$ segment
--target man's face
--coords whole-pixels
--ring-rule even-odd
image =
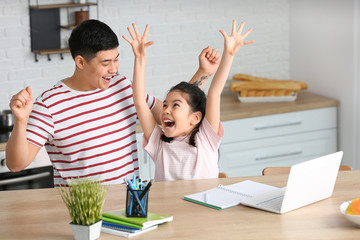
[[[119,66],[118,55],[119,57],[118,49],[116,48],[111,50],[104,50],[97,52],[96,56],[88,62],[85,62],[83,70],[85,75],[83,76],[87,79],[84,79],[84,90],[91,90],[100,89],[104,90],[108,88],[110,83],[111,78],[116,74]]]

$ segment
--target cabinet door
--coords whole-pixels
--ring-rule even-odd
[[[145,180],[152,179],[154,178],[155,166],[151,158],[141,146],[142,139],[143,133],[137,133],[136,136],[137,141],[138,157],[138,161],[140,170],[140,174],[141,178]]]
[[[286,135],[279,137],[267,138],[256,140],[221,144],[220,149],[220,161],[219,159],[220,172],[226,172],[229,177],[261,175],[263,168],[273,166],[290,166],[294,164],[332,153],[337,151],[336,142],[336,129],[328,129],[330,130],[325,130],[302,133],[298,134]]]
[[[337,107],[331,107],[329,108],[313,109],[311,110],[301,111],[257,117],[224,121],[223,124],[225,130],[225,134],[222,142],[227,143],[267,138],[300,133],[314,131],[329,129],[337,127],[336,117]]]

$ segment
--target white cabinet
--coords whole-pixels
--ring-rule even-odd
[[[261,175],[263,168],[270,166],[290,166],[293,164],[308,160],[337,151],[337,140],[336,106],[335,107],[324,108],[273,115],[227,121],[223,122],[225,133],[220,149],[220,157],[219,164],[221,172],[226,172],[230,177],[243,176]]]
[[[328,154],[332,153],[337,151],[337,107],[328,107],[309,110],[278,114],[269,115],[258,117],[231,120],[222,122],[225,132],[219,151],[220,157],[219,162],[220,172],[225,172],[230,177],[260,175],[262,174],[262,169],[269,166],[290,166],[294,164]],[[137,133],[138,149],[140,171],[142,178],[146,179],[153,178],[155,167],[152,161],[148,155],[141,147],[142,133]]]
[[[138,154],[138,161],[140,170],[140,174],[141,178],[146,180],[154,178],[155,166],[151,158],[141,146],[142,138],[143,134],[141,131],[140,133],[136,133],[137,144]]]

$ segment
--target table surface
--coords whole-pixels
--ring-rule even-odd
[[[182,196],[214,188],[220,183],[226,185],[249,179],[279,187],[286,186],[287,175],[246,177],[166,182],[155,182],[151,188],[149,202],[149,211],[174,216],[174,221],[160,226],[156,229],[131,238],[132,239],[323,239],[360,239],[360,229],[346,220],[339,210],[340,203],[360,197],[360,186],[358,182],[360,175],[360,170],[339,172],[333,195],[332,197],[311,205],[280,215],[239,205],[225,210],[217,210],[183,200]],[[0,191],[0,239],[72,239],[73,237],[70,226],[70,217],[57,189],[40,189],[34,190]],[[109,189],[103,210],[105,211],[124,208],[126,191],[124,185],[111,185]],[[102,232],[100,239],[121,239],[120,237]]]

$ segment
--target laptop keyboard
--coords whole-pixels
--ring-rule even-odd
[[[266,208],[272,209],[276,211],[280,211],[283,200],[284,195],[280,196],[270,199],[267,200],[256,204],[257,205]]]

